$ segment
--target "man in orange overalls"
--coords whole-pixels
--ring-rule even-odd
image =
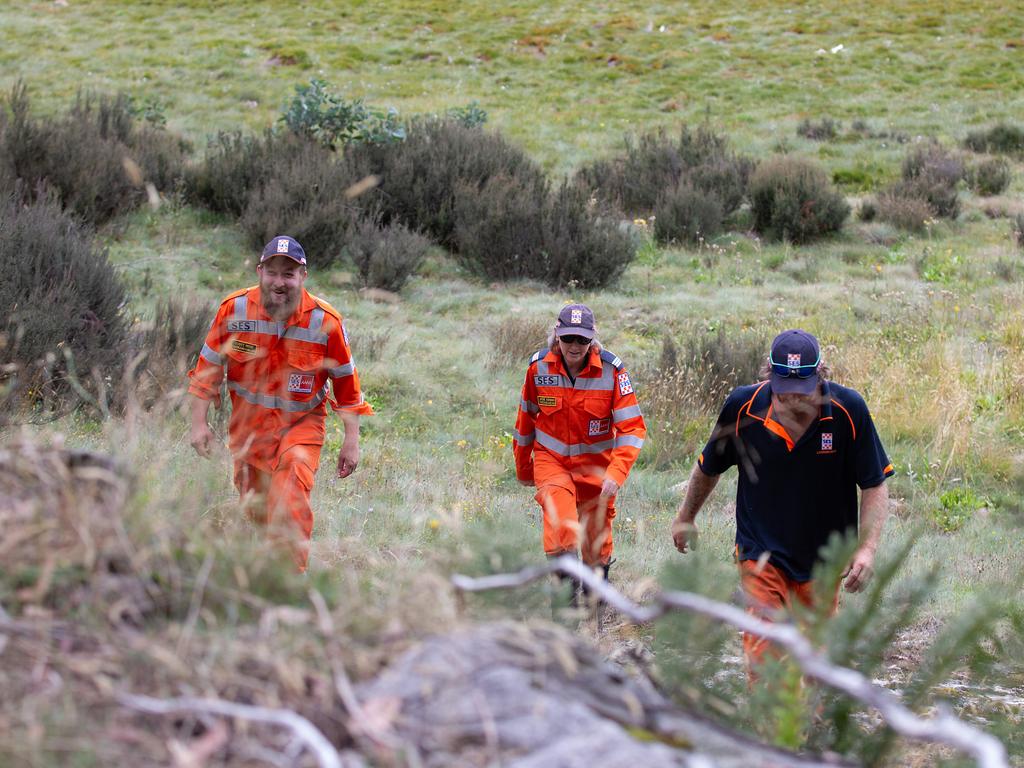
[[[195,368],[189,372],[192,417],[190,442],[200,456],[211,457],[217,439],[206,421],[211,401],[219,402],[219,388],[226,375],[232,406],[228,442],[234,461],[234,482],[254,521],[270,525],[274,536],[288,540],[300,571],[306,568],[313,522],[310,496],[325,436],[326,401],[339,411],[346,431],[337,462],[337,476],[344,479],[354,471],[359,461],[359,417],[373,412],[363,398],[341,315],[329,304],[304,290],[307,273],[305,251],[293,237],[282,235],[271,240],[263,250],[257,270],[260,284],[231,294],[220,305]]]
[[[630,378],[621,360],[599,346],[593,312],[581,303],[562,308],[547,348],[533,355],[528,367],[515,429],[514,453],[517,478],[525,485],[537,485],[536,499],[543,512],[543,549],[549,557],[579,552],[585,564],[603,569],[606,579],[613,552],[612,521],[616,514],[615,499],[643,445],[646,429]]]

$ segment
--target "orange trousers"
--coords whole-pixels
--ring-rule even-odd
[[[769,562],[759,565],[757,560],[743,560],[739,562],[742,590],[749,600],[748,613],[769,621],[780,609],[788,609],[797,602],[808,608],[814,607],[813,581],[799,582],[792,579],[784,572]],[[771,645],[765,638],[749,633],[743,633],[743,650],[751,680],[757,677],[752,671],[764,661],[765,656],[771,649]],[[838,610],[839,591],[838,584],[830,611],[834,613]]]
[[[559,457],[545,450],[536,450],[534,454],[534,479],[537,490],[535,497],[543,512],[543,547],[547,556],[579,552],[583,563],[593,566],[605,565],[610,562],[613,550],[612,522],[615,516],[615,497],[601,497],[600,492],[604,477],[604,467],[593,464],[593,457]]]
[[[291,549],[298,569],[305,572],[308,563],[309,547],[313,524],[313,515],[310,498],[318,465],[321,445],[292,445],[279,456],[272,471],[264,471],[242,459],[234,461],[234,481],[250,519],[259,524],[267,526],[272,540],[286,545]]]

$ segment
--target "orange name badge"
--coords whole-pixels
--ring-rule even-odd
[[[254,355],[257,351],[257,345],[236,340],[232,340],[232,349],[237,352],[250,355]]]

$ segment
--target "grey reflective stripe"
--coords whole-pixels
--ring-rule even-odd
[[[538,413],[539,409],[538,405],[532,402],[522,399],[520,406],[523,411],[529,413]]]
[[[315,332],[322,331],[323,322],[325,313],[322,309],[318,308],[312,311],[308,327],[310,331]]]
[[[551,379],[550,383],[536,384],[538,386],[547,386],[589,391],[612,391],[615,386],[615,368],[606,362],[602,361],[602,376],[595,378],[576,377],[575,384],[569,377],[556,374],[549,374],[548,364],[540,360],[537,364],[537,376],[546,376]]]
[[[519,433],[518,431],[514,430],[514,437],[517,445],[525,447],[526,446],[532,445],[535,439],[535,432],[531,432],[525,435]]]
[[[537,362],[537,375],[548,375],[548,364],[542,360]]]
[[[284,337],[290,339],[310,342],[326,346],[327,344],[327,335],[318,329],[306,328],[292,326],[285,331]]]
[[[201,351],[201,357],[211,364],[219,366],[223,366],[223,360],[222,356],[206,344],[205,343]]]
[[[541,430],[535,430],[537,443],[551,451],[564,456],[574,456],[600,453],[613,447],[613,440],[607,440],[596,443],[587,443],[567,444],[549,435]]]
[[[234,304],[234,319],[246,319],[247,305],[247,295],[243,295],[236,297]]]
[[[299,401],[281,397],[252,392],[244,388],[236,382],[228,381],[228,389],[235,393],[244,400],[251,404],[270,409],[280,410],[288,412],[300,412],[312,410],[322,403],[326,396],[328,389],[326,384],[319,391],[313,399],[306,401]]]
[[[614,446],[615,448],[626,446],[633,447],[638,449],[642,448],[645,439],[630,435],[619,435],[614,438]]]
[[[612,414],[614,424],[642,415],[639,405],[635,405],[619,409],[613,409]]]
[[[355,367],[353,362],[349,362],[349,363],[330,369],[327,372],[330,377],[335,378],[339,378],[345,376],[351,376],[355,371]]]

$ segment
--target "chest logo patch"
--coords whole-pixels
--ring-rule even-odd
[[[624,396],[634,392],[628,372],[618,373],[617,382],[620,396]]]
[[[233,351],[249,355],[254,355],[257,351],[257,345],[236,340],[232,340],[232,347]]]
[[[253,320],[229,320],[227,323],[227,328],[228,332],[256,332],[257,322]]]
[[[288,391],[295,393],[312,393],[314,382],[314,374],[294,373],[289,375],[288,384]]]
[[[602,419],[592,419],[589,421],[588,436],[597,436],[607,434],[610,430],[610,418],[606,418]]]
[[[833,450],[833,433],[821,433],[821,451],[829,451]]]
[[[548,407],[553,407],[558,405],[558,398],[553,396],[538,396],[537,401],[538,405]]]

